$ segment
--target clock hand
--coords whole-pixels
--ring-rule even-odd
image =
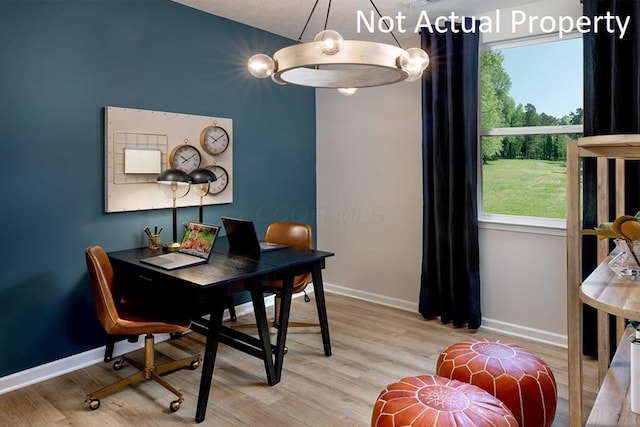
[[[190,156],[191,157],[185,158],[183,156],[184,161],[183,159],[183,163],[187,162],[188,161],[194,157],[195,156],[197,155],[195,153]]]

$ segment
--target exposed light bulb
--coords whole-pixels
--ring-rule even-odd
[[[263,78],[270,77],[273,73],[275,69],[275,63],[273,59],[267,55],[263,54],[256,54],[251,57],[248,62],[248,68],[250,73],[255,77],[259,78]]]
[[[356,93],[357,92],[357,88],[338,88],[337,91],[343,95],[346,96],[350,96]]]
[[[333,55],[339,52],[341,48],[344,41],[343,37],[337,32],[333,30],[324,30],[317,34],[314,39],[315,44],[318,49],[320,49],[323,54],[329,55]]]
[[[430,62],[428,54],[423,50],[419,48],[411,48],[406,51],[408,55],[408,62],[406,68],[410,73],[418,71],[422,72],[426,69]]]
[[[407,70],[409,73],[408,77],[404,80],[409,82],[417,80],[421,78],[423,74],[423,71],[421,70],[415,70],[411,71]]]

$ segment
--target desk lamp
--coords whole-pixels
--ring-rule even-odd
[[[200,198],[199,213],[199,222],[202,223],[203,221],[203,197],[207,195],[210,187],[210,183],[216,181],[217,179],[214,173],[210,169],[204,168],[198,168],[191,172],[189,176],[191,180],[191,184],[194,188],[196,193]]]
[[[173,201],[173,241],[165,246],[169,252],[175,251],[178,249],[180,244],[177,238],[177,212],[176,199],[186,196],[190,189],[190,178],[184,171],[177,169],[167,169],[160,174],[157,179],[160,191],[167,197],[171,198]]]

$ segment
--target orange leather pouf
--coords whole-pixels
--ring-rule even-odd
[[[445,427],[454,426],[459,427],[486,426],[503,427],[501,426],[517,427],[517,421],[506,406],[498,399],[478,387],[458,381],[430,375],[407,377],[387,386],[380,394],[374,407],[371,424],[372,427],[397,427],[402,426],[425,427]]]
[[[557,388],[553,374],[541,357],[523,347],[498,340],[480,339],[468,339],[452,345],[441,352],[437,362],[436,371],[439,376],[463,381],[480,387],[504,402],[516,418],[521,427],[550,427],[554,419],[557,402]]]

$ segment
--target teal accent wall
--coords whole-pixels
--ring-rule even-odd
[[[272,53],[292,41],[166,0],[84,1],[0,1],[0,241],[0,377],[104,345],[104,334],[96,319],[84,258],[84,248],[97,243],[109,251],[144,245],[142,226],[157,224],[171,230],[171,210],[158,210],[104,214],[104,106],[113,106],[233,118],[234,143],[234,203],[205,207],[205,222],[219,223],[222,215],[255,219],[259,235],[272,220],[308,221],[315,227],[316,198],[315,165],[315,93],[314,89],[277,85],[270,81],[253,79],[244,68],[247,58],[257,52]],[[179,222],[197,219],[196,207],[179,209]]]

